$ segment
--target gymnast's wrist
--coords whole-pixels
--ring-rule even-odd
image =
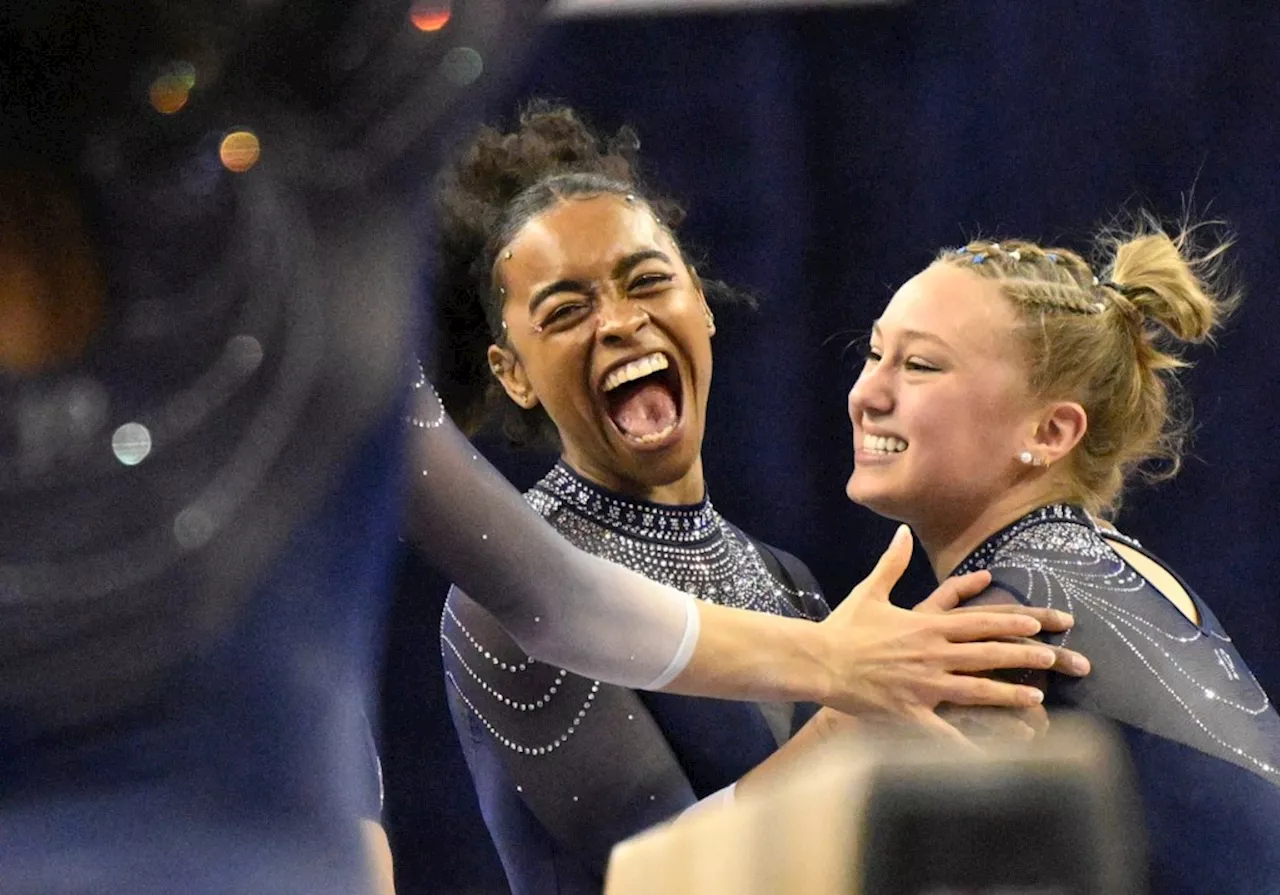
[[[840,643],[835,629],[831,626],[816,622],[800,622],[798,630],[800,641],[799,653],[805,659],[801,664],[798,699],[828,706],[840,694],[843,681],[839,670],[841,657],[848,646]]]

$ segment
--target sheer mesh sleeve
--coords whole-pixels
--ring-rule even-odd
[[[659,689],[673,679],[687,665],[698,636],[698,614],[693,598],[572,547],[529,507],[521,496],[476,450],[448,418],[432,386],[419,371],[407,420],[412,464],[410,529],[430,559],[455,583],[492,614],[530,656],[587,677],[633,688]]]

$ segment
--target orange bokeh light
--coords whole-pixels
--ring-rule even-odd
[[[157,112],[167,115],[173,114],[181,110],[187,103],[189,97],[190,89],[186,81],[176,75],[167,74],[159,77],[150,85],[149,92],[150,103]]]
[[[230,132],[222,141],[219,148],[219,157],[224,167],[234,173],[243,173],[252,168],[259,159],[261,149],[259,139],[251,132],[244,129]]]
[[[417,2],[413,4],[410,13],[410,19],[415,28],[423,32],[435,32],[444,28],[451,18],[451,2]]]

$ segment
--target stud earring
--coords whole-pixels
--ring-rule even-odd
[[[1018,459],[1025,465],[1031,465],[1034,463],[1035,459],[1032,453],[1028,450],[1024,450],[1019,455]]]

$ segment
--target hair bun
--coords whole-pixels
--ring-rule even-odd
[[[1106,237],[1114,252],[1111,277],[1119,287],[1119,305],[1130,304],[1143,319],[1157,325],[1179,341],[1193,343],[1208,340],[1237,302],[1237,297],[1219,285],[1222,256],[1232,242],[1228,237],[1218,240],[1208,249],[1199,248],[1195,239],[1196,231],[1205,227],[1185,227],[1175,236],[1168,235],[1153,218],[1145,215],[1128,235]]]

